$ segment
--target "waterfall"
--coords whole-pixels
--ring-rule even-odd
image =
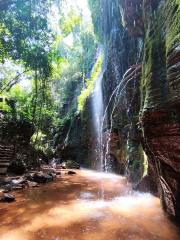
[[[100,70],[100,72],[97,76],[95,82],[92,98],[92,109],[93,123],[97,140],[97,143],[94,149],[95,154],[94,159],[95,157],[95,165],[98,170],[108,172],[110,167],[108,165],[111,160],[111,155],[109,154],[110,142],[114,135],[113,131],[113,118],[114,112],[121,97],[126,87],[130,81],[140,74],[137,73],[142,66],[142,64],[140,63],[130,67],[124,74],[121,80],[111,95],[107,104],[105,108],[103,101],[103,93],[102,89],[103,77],[106,67],[105,60],[105,56]],[[110,125],[104,135],[104,123],[106,118],[108,118],[108,110],[111,104],[112,108],[110,115]],[[97,62],[104,54],[103,49],[103,45],[99,45],[97,50],[95,66]]]
[[[102,67],[100,72],[96,79],[94,89],[92,98],[93,114],[93,119],[94,127],[97,135],[99,133],[100,127],[100,123],[102,116],[103,104],[102,87],[102,80],[104,72],[104,68]],[[96,56],[96,63],[102,55],[103,53],[103,47],[101,44],[98,48]]]
[[[103,60],[100,73],[98,75],[95,82],[92,98],[92,109],[93,123],[95,131],[98,141],[98,143],[95,149],[94,149],[96,154],[98,155],[101,152],[99,140],[100,139],[101,125],[101,120],[103,116],[103,102],[102,83],[103,77],[105,70],[105,58],[103,49],[104,49],[103,45],[99,45],[97,51],[96,57],[96,61],[94,65],[96,65],[97,61],[102,57],[103,54]],[[97,159],[95,159],[96,165],[99,161],[99,159],[97,156]],[[98,170],[101,170],[101,165],[100,163],[100,169]]]

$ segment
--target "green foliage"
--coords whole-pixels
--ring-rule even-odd
[[[139,159],[135,160],[132,162],[132,165],[129,165],[128,168],[130,172],[135,170],[139,169],[141,164],[141,160]]]
[[[71,9],[66,18],[63,14],[59,21],[62,35],[65,36],[66,36],[73,32],[76,32],[80,29],[78,29],[82,21],[82,19],[80,15],[75,13],[74,9]]]
[[[71,7],[69,12],[65,11],[59,12],[59,29],[55,32],[51,25],[51,7],[57,0],[23,0],[15,1],[7,0],[0,3],[0,63],[1,77],[0,82],[1,94],[8,99],[9,102],[4,101],[0,103],[1,112],[4,112],[4,120],[7,122],[28,122],[32,137],[31,141],[35,147],[39,147],[44,148],[46,140],[52,136],[50,130],[52,126],[64,125],[76,115],[77,107],[77,97],[80,93],[83,80],[88,77],[92,68],[96,49],[97,40],[95,36],[92,23],[89,21],[82,22],[83,17],[80,11],[76,11]],[[25,89],[20,84],[21,80],[30,82],[29,87]],[[91,80],[99,72],[98,66],[94,71]],[[67,36],[72,38],[72,44],[67,43]],[[86,86],[89,90],[93,85],[87,81]]]
[[[119,3],[120,12],[122,20],[122,25],[125,29],[127,22],[126,24],[125,18],[125,14],[123,9],[121,5]]]
[[[89,8],[91,12],[92,20],[94,26],[94,30],[95,34],[98,38],[99,42],[101,42],[102,38],[102,32],[101,17],[101,13],[102,9],[100,7],[100,1],[98,0],[96,1],[92,0],[88,0],[88,2]]]
[[[70,120],[75,116],[76,110],[74,107],[73,109],[69,109],[71,110],[67,113],[66,117],[64,117],[61,121],[61,125],[64,126],[62,125],[66,124],[67,121]]]
[[[103,54],[98,61],[96,63],[93,69],[92,73],[91,78],[87,79],[86,80],[85,86],[86,88],[82,90],[80,95],[78,97],[78,110],[82,111],[85,103],[85,101],[87,98],[92,92],[93,91],[95,82],[98,76],[101,71],[102,64],[103,58]]]
[[[83,18],[80,12],[79,15],[75,14],[72,10],[68,13],[66,19],[64,15],[60,20],[61,28],[66,29],[64,23],[70,24],[69,30],[63,35],[69,34],[68,38],[73,42],[71,44],[67,43],[67,37],[63,38],[55,45],[57,58],[54,64],[57,70],[53,74],[54,80],[53,85],[53,89],[55,97],[56,110],[55,115],[55,124],[56,126],[68,115],[69,109],[77,108],[77,97],[80,93],[82,86],[83,79],[89,74],[91,70],[93,65],[96,48],[97,41],[94,32],[93,26],[91,22],[87,21],[80,22]],[[75,23],[72,22],[75,20]]]
[[[49,0],[42,1],[40,0],[31,0],[33,1],[25,0],[21,0],[12,2],[11,0],[7,0],[7,1],[0,4],[1,9],[0,16],[0,43],[1,55],[0,62],[4,63],[6,57],[13,59],[15,61],[24,61],[26,66],[31,66],[32,70],[38,67],[33,65],[36,62],[42,63],[46,60],[46,64],[48,59],[44,59],[47,57],[48,52],[46,49],[52,42],[53,36],[48,27],[48,19],[47,15],[50,10]],[[33,60],[34,55],[35,59]],[[33,61],[31,65],[32,59]]]
[[[13,110],[12,109],[7,103],[5,100],[5,99],[2,98],[2,102],[0,102],[0,111],[3,113],[9,113]]]

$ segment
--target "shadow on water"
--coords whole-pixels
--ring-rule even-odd
[[[154,197],[149,194],[144,194],[132,191],[132,187],[125,178],[117,175],[111,174],[98,173],[93,171],[77,170],[77,174],[72,176],[65,174],[55,180],[55,181],[34,189],[26,189],[16,193],[16,201],[13,203],[1,203],[0,208],[0,239],[5,240],[33,240],[42,239],[51,240],[70,239],[83,240],[87,239],[100,240],[116,240],[120,239],[123,240],[129,239],[138,240],[142,239],[145,240],[180,240],[180,232],[177,226],[168,220],[161,209],[159,199]]]

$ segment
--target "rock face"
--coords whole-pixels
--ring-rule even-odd
[[[161,197],[161,201],[164,209],[169,215],[173,216],[180,221],[180,149],[179,145],[180,137],[180,91],[180,47],[179,49],[180,39],[179,35],[180,27],[179,17],[180,15],[180,4],[175,1],[166,0],[168,1],[154,1],[158,7],[152,10],[150,1],[145,1],[144,10],[143,8],[145,19],[145,28],[143,67],[141,83],[141,111],[140,116],[142,144],[145,152],[148,157],[148,166],[150,175],[148,180],[153,181],[159,191]]]
[[[66,160],[71,159],[87,167],[95,169],[102,169],[110,172],[114,172],[127,175],[129,179],[136,182],[142,177],[144,171],[143,158],[143,153],[138,132],[138,116],[140,108],[140,76],[138,71],[130,70],[135,73],[131,75],[132,79],[124,82],[115,94],[111,96],[123,78],[124,73],[132,66],[138,64],[142,60],[139,52],[141,48],[141,39],[132,37],[126,27],[126,29],[120,24],[121,20],[120,10],[116,1],[102,1],[103,10],[100,17],[102,21],[102,33],[104,37],[106,48],[104,52],[104,70],[102,78],[102,90],[103,106],[102,115],[100,121],[104,118],[104,121],[100,140],[96,127],[93,121],[94,117],[93,108],[93,92],[86,101],[84,111],[78,114],[75,112],[66,122],[62,128],[60,125],[59,136],[56,140],[56,144],[62,160]],[[109,101],[111,97],[112,101]]]

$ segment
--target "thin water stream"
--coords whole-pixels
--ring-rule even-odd
[[[26,189],[16,192],[16,201],[12,203],[0,203],[0,240],[37,240],[41,239],[50,240],[107,240],[125,240],[129,239],[138,240],[180,240],[180,232],[178,227],[168,220],[161,208],[159,199],[154,197],[149,194],[143,194],[132,191],[132,185],[128,184],[126,178],[116,175],[83,170],[77,170],[77,175],[71,175],[63,174],[53,182],[31,189]]]

